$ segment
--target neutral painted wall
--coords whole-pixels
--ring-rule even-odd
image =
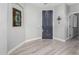
[[[54,22],[54,32],[53,30],[54,37],[59,39],[66,40],[66,36],[67,26],[67,21],[66,12],[66,8],[65,4],[60,4],[62,5],[59,5],[54,8],[54,16],[53,14],[54,17],[53,22],[54,20],[53,24]],[[59,15],[61,18],[60,24],[58,24],[58,20],[57,19]]]
[[[25,25],[24,25],[24,19],[23,19],[24,18],[23,13],[24,11],[23,11],[24,6],[21,3],[22,7],[17,4],[8,4],[8,14],[7,17],[8,17],[8,20],[7,20],[8,26],[7,26],[8,28],[7,28],[7,38],[8,39],[7,42],[8,42],[8,45],[7,46],[8,46],[8,51],[10,51],[12,48],[16,47],[18,45],[21,43],[25,40]],[[16,8],[22,11],[22,26],[21,27],[14,27],[12,26],[14,24],[12,23],[13,21],[12,21],[12,8],[14,7],[14,8]],[[22,7],[23,7],[23,8]]]
[[[25,19],[24,17],[25,21],[25,29],[26,33],[25,31],[26,36],[26,40],[30,39],[35,38],[41,37],[42,30],[41,25],[42,27],[41,14],[41,10],[37,7],[33,6],[30,4],[26,4],[25,10],[24,14],[25,12]]]
[[[69,13],[76,12],[78,12],[79,14],[79,7],[78,9],[79,5],[79,4],[74,4],[68,7],[71,7],[69,9]]]
[[[3,54],[7,54],[7,4],[0,4],[0,54],[2,55]]]
[[[19,4],[25,8],[23,9],[16,4],[9,4],[8,11],[8,27],[7,31],[8,29],[7,33],[8,32],[7,36],[8,34],[7,40],[8,38],[8,51],[10,51],[10,50],[18,45],[24,41],[27,40],[35,38],[41,37],[42,27],[41,29],[42,24],[40,23],[42,23],[41,18],[41,13],[40,9],[36,7],[29,4]],[[22,26],[20,27],[13,27],[12,24],[12,14],[11,16],[12,12],[12,8],[14,7],[18,9],[19,9],[24,12],[24,16],[22,20]]]

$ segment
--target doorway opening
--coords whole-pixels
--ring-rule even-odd
[[[69,39],[71,39],[79,36],[79,13],[75,13],[69,16]]]

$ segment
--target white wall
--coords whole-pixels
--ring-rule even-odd
[[[7,34],[8,36],[7,37],[8,41],[7,39],[8,45],[7,44],[8,47],[8,51],[9,51],[13,48],[17,46],[19,44],[25,40],[25,28],[24,21],[23,17],[24,19],[23,12],[24,12],[22,8],[17,4],[8,4],[8,15],[7,16],[8,18],[7,23],[8,21],[8,25],[7,28],[8,26],[7,30]],[[20,27],[15,27],[11,26],[13,25],[12,21],[13,23],[12,18],[12,9],[13,7],[18,9],[22,11],[22,26]],[[25,7],[23,6],[22,6],[23,8]],[[21,3],[21,5],[22,5],[22,4]]]
[[[7,40],[8,38],[8,51],[10,51],[10,50],[18,45],[24,41],[27,40],[34,38],[36,38],[41,37],[42,29],[41,28],[42,24],[40,23],[42,23],[41,18],[41,13],[40,9],[36,7],[29,4],[19,4],[25,8],[23,9],[16,4],[9,4],[8,11],[8,27],[7,31],[8,29],[7,34],[8,32],[7,36],[8,34]],[[12,12],[12,8],[14,7],[21,10],[22,12],[24,9],[24,17],[23,18],[25,19],[22,19],[22,26],[20,27],[13,27],[12,24],[12,14],[11,16]]]
[[[25,12],[25,19],[24,17],[25,21],[25,25],[26,29],[25,27],[26,33],[25,31],[26,36],[26,40],[30,39],[35,38],[41,37],[42,29],[41,28],[42,24],[41,15],[41,10],[37,7],[33,6],[29,4],[26,4],[25,10],[24,14]]]
[[[7,4],[0,4],[0,54],[2,55],[3,54],[7,54]]]
[[[63,39],[61,40],[66,40],[66,36],[67,32],[66,34],[67,28],[67,23],[66,10],[66,5],[64,4],[63,4],[56,6],[54,9],[54,14],[53,12],[54,16],[53,14],[54,17],[53,22],[54,20],[53,24],[54,22],[54,27],[53,30],[54,28],[53,35],[54,33],[54,38]],[[61,18],[60,24],[58,24],[58,20],[57,19],[59,15]]]
[[[71,7],[69,9],[69,13],[75,12],[79,12],[79,7],[78,9],[79,5],[79,4],[74,4],[68,7]]]

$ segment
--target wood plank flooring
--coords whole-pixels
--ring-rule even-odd
[[[13,55],[79,55],[79,39],[77,36],[76,38],[69,40],[65,42],[61,42],[56,40],[49,40],[51,39],[47,40],[49,39],[45,40],[46,39],[42,40],[40,39],[41,40],[37,40],[30,42],[26,43],[22,46],[16,50],[12,53],[10,54]]]

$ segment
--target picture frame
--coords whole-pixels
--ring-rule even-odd
[[[13,8],[13,27],[17,27],[21,26],[21,22],[22,24],[21,19],[22,21],[21,16],[21,11],[15,8]]]

